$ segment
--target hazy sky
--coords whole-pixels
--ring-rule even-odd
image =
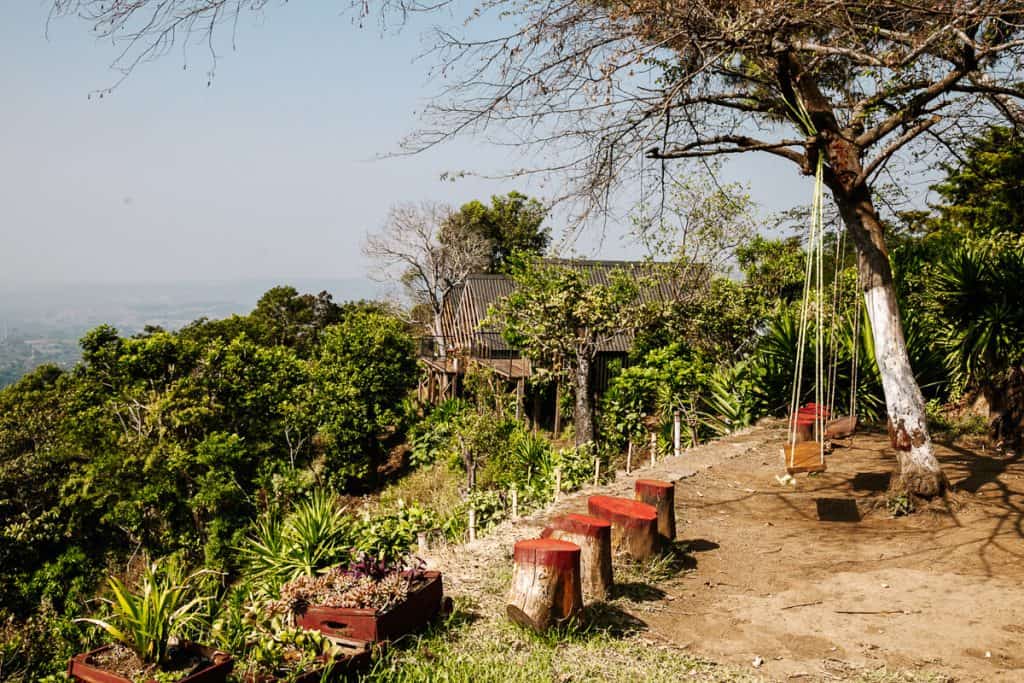
[[[201,48],[189,51],[187,71],[180,51],[142,66],[109,97],[88,99],[89,92],[110,85],[118,76],[108,68],[117,51],[107,42],[98,42],[83,21],[59,19],[46,31],[46,0],[7,0],[0,15],[0,282],[159,281],[362,276],[368,271],[359,247],[366,230],[379,228],[391,203],[432,198],[457,203],[515,189],[543,195],[529,186],[470,179],[447,183],[438,178],[443,171],[470,168],[489,173],[511,166],[503,151],[465,141],[416,156],[374,161],[375,155],[395,150],[400,139],[416,126],[416,111],[438,86],[427,82],[429,62],[419,61],[421,24],[394,35],[357,27],[331,3],[293,3],[268,8],[261,18],[246,16],[238,28],[235,51],[222,52],[212,86],[207,86],[208,57]],[[807,201],[807,183],[791,168],[768,157],[752,156],[732,165],[726,175],[748,179],[756,199],[772,210]],[[621,238],[622,228],[613,224],[600,242],[597,225],[575,245],[581,253],[613,258],[635,255],[637,249]]]

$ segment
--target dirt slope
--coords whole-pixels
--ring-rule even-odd
[[[800,475],[796,486],[779,485],[782,424],[771,423],[642,468],[627,478],[621,471],[613,485],[569,495],[545,513],[504,525],[477,542],[441,553],[431,560],[444,570],[451,594],[479,595],[488,570],[509,564],[513,540],[535,537],[549,516],[567,511],[586,511],[586,497],[596,492],[630,496],[637,476],[677,481],[678,540],[689,549],[681,570],[650,588],[646,597],[627,601],[627,611],[646,625],[647,637],[771,680],[846,680],[883,668],[924,673],[966,681],[1024,681],[1024,562],[1024,463],[989,453],[939,446],[938,452],[955,490],[948,499],[908,517],[894,518],[884,504],[889,475],[896,463],[883,433],[862,434],[829,457],[827,473],[811,477]],[[500,610],[503,595],[486,599],[488,609]],[[765,662],[755,670],[750,663],[758,656]]]

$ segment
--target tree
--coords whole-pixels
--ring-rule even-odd
[[[513,293],[493,306],[487,324],[498,324],[510,345],[525,350],[529,357],[556,371],[563,367],[575,390],[574,427],[576,443],[580,445],[594,440],[594,425],[591,369],[600,347],[617,335],[632,332],[638,325],[644,306],[640,300],[640,284],[635,274],[618,268],[609,273],[606,283],[592,283],[585,269],[558,263],[545,262],[535,257],[526,257],[513,263],[509,273],[516,285]]]
[[[932,450],[922,395],[909,364],[881,219],[874,203],[873,182],[893,159],[929,139],[941,154],[991,113],[1001,115],[1019,128],[1024,127],[1024,86],[1015,80],[1024,56],[1024,0],[922,0],[913,4],[898,0],[684,0],[666,5],[658,0],[586,2],[496,0],[477,7],[471,18],[490,12],[517,19],[518,25],[503,35],[476,38],[439,28],[437,52],[447,82],[423,132],[411,140],[412,149],[426,149],[462,133],[496,133],[518,148],[550,157],[535,164],[536,170],[560,174],[569,193],[585,201],[585,208],[609,210],[613,190],[626,185],[646,168],[638,154],[644,148],[663,173],[668,160],[763,152],[791,162],[801,173],[814,174],[819,169],[856,248],[904,488],[925,497],[940,493],[947,483]],[[261,10],[265,4],[232,0],[144,0],[128,3],[94,0],[54,0],[57,14],[83,14],[102,35],[127,40],[122,66],[130,69],[141,60],[166,52],[177,40],[206,39],[244,12]],[[404,13],[438,6],[414,0],[385,0],[385,5]]]
[[[446,246],[468,234],[477,234],[489,243],[490,249],[488,272],[499,272],[504,269],[510,256],[515,252],[542,254],[550,242],[550,231],[542,226],[548,211],[539,201],[513,191],[504,196],[492,195],[490,206],[476,200],[465,204],[449,216],[441,231],[440,242]]]
[[[324,328],[339,321],[342,316],[342,307],[334,303],[330,293],[322,290],[318,295],[300,294],[293,286],[276,286],[263,294],[249,318],[249,333],[262,344],[286,346],[294,349],[305,358],[316,345],[319,335]]]
[[[932,231],[941,231],[956,238],[965,235],[990,235],[997,232],[1024,233],[1024,134],[1005,127],[993,126],[971,140],[961,160],[957,163],[941,165],[947,177],[933,188],[941,196],[943,203],[938,207],[940,215]]]
[[[485,237],[464,223],[452,224],[452,209],[442,204],[425,202],[421,204],[399,204],[392,208],[382,232],[366,236],[363,252],[381,265],[383,272],[391,277],[397,276],[402,281],[415,304],[426,305],[430,310],[434,337],[443,337],[441,322],[446,299],[454,289],[463,283],[469,274],[482,270],[487,266],[492,247]]]
[[[373,457],[380,452],[378,437],[397,422],[400,404],[414,385],[417,369],[412,339],[402,322],[393,316],[367,311],[352,311],[341,324],[327,328],[312,374],[315,387],[315,406],[309,407],[319,417],[320,425],[318,437],[325,454],[332,482],[348,488],[356,483],[368,484],[372,466],[380,463]]]
[[[564,152],[555,167],[572,182],[572,192],[594,206],[607,209],[611,192],[643,172],[636,155],[641,149],[664,170],[666,161],[763,152],[791,162],[805,175],[819,172],[858,251],[861,277],[904,487],[925,497],[940,493],[947,483],[932,450],[921,393],[910,369],[881,219],[874,203],[873,182],[897,155],[928,139],[941,152],[957,143],[958,132],[997,112],[1022,127],[1024,87],[1013,79],[1024,53],[1024,2],[989,1],[904,3],[897,0],[789,2],[686,0],[668,5],[654,0],[590,3],[543,0],[530,4],[516,29],[502,37],[477,40],[440,32],[439,52],[445,73],[463,73],[432,110],[434,127],[411,142],[418,149],[438,144],[467,129],[512,135],[520,143]],[[511,0],[487,5],[514,15],[517,5]]]

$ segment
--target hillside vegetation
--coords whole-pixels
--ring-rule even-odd
[[[81,338],[82,361],[70,371],[44,365],[0,392],[0,678],[23,681],[62,671],[69,656],[103,639],[98,631],[73,620],[104,609],[92,602],[108,573],[132,583],[151,558],[167,566],[206,568],[204,612],[189,634],[237,651],[250,646],[244,614],[291,579],[333,566],[371,560],[402,564],[421,530],[464,541],[471,508],[481,534],[508,514],[513,487],[522,511],[545,506],[561,487],[564,492],[616,471],[629,441],[646,444],[648,424],[659,430],[658,448],[669,448],[673,413],[682,413],[684,445],[702,442],[787,410],[797,353],[804,256],[799,239],[771,240],[747,234],[692,297],[645,313],[627,367],[616,367],[609,387],[596,403],[593,441],[570,446],[570,433],[555,437],[515,419],[515,396],[492,375],[475,369],[466,376],[464,396],[433,407],[418,405],[412,395],[418,378],[416,337],[424,332],[404,314],[380,303],[335,303],[329,294],[302,294],[287,286],[269,290],[249,315],[194,322],[174,332],[154,328],[129,338],[104,325]],[[994,128],[937,189],[944,203],[928,214],[903,215],[890,226],[910,357],[939,429],[987,433],[1000,448],[1017,447],[1024,418],[1024,305],[1018,291],[1024,278],[1024,198],[1016,168],[1024,148],[1009,132]],[[856,270],[850,245],[832,240],[826,295],[819,302],[832,340],[836,412],[847,410],[854,390],[863,419],[884,420],[884,403],[866,322],[856,323]],[[551,287],[548,277],[567,278],[513,252],[501,260],[522,289]],[[422,678],[424,663],[397,658],[383,664],[397,680]],[[589,637],[570,641],[579,657],[606,643]],[[474,678],[486,661],[466,663],[455,680]],[[967,405],[983,402],[989,409],[965,419]],[[675,262],[692,267],[693,253],[674,253]],[[595,307],[594,315],[615,316],[615,307]],[[808,341],[804,362],[812,369],[815,355]],[[859,381],[853,385],[853,355],[859,356]],[[560,407],[567,416],[574,408],[571,394]],[[733,206],[721,195],[711,194],[718,206]],[[539,339],[536,348],[562,348]],[[709,232],[705,245],[722,238]],[[665,231],[665,244],[679,244]]]

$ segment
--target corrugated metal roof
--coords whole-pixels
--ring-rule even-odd
[[[475,274],[469,276],[461,286],[446,299],[442,320],[442,329],[448,344],[463,350],[472,350],[473,355],[481,356],[496,352],[505,353],[512,351],[497,328],[479,328],[490,306],[513,292],[516,287],[512,279],[503,274]],[[641,302],[671,301],[681,297],[679,281],[658,272],[658,268],[664,264],[651,264],[647,262],[567,260],[547,259],[547,263],[573,268],[586,273],[588,283],[595,285],[608,285],[612,271],[623,270],[639,277],[652,277],[653,282],[641,289]],[[628,352],[632,343],[632,332],[624,332],[601,344],[600,352]]]

